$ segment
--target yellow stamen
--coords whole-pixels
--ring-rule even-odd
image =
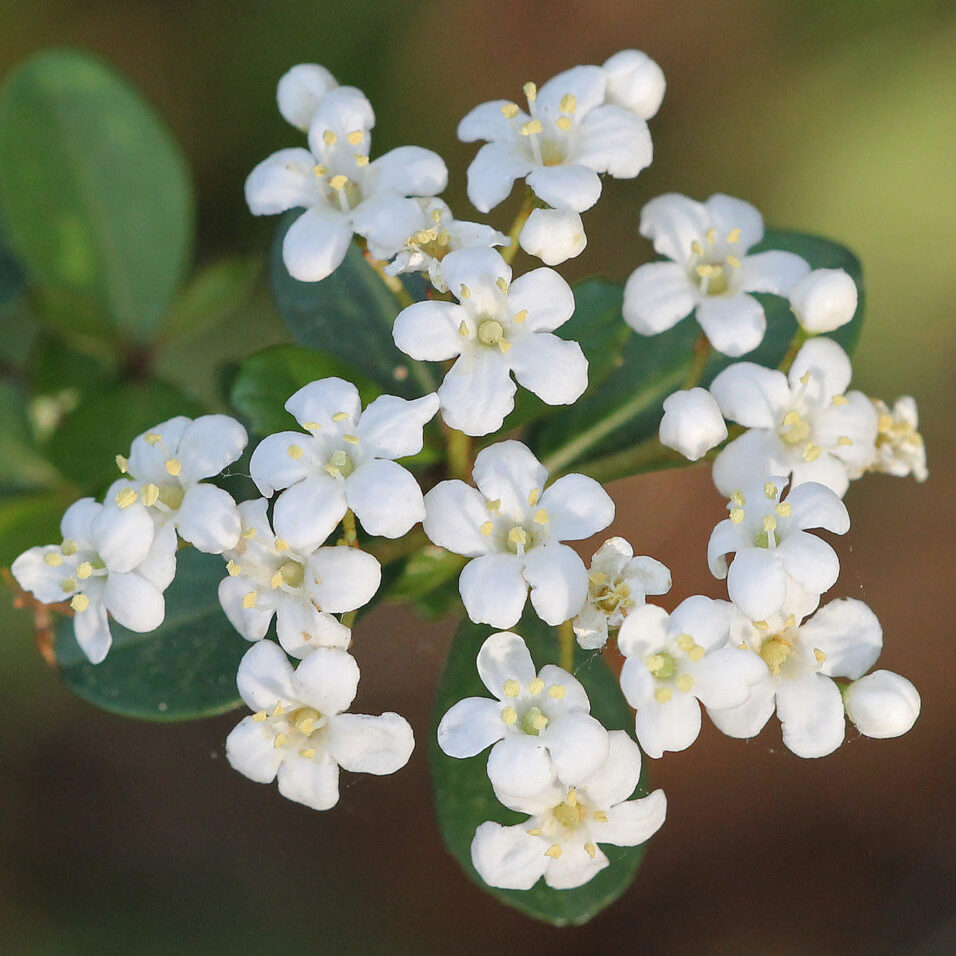
[[[802,456],[808,463],[816,460],[822,455],[822,449],[818,446],[809,441],[802,451]]]
[[[482,535],[486,536],[490,536],[493,532],[494,526],[492,521],[488,520],[483,523],[480,527],[480,531]]]
[[[542,828],[538,827],[528,829],[527,833],[533,836],[537,836],[542,834]]]
[[[301,458],[303,455],[303,449],[299,446],[295,444],[290,444],[287,449],[287,453],[289,457],[295,460]]]
[[[854,445],[852,439],[848,436],[839,436],[837,442],[838,446],[847,447]]]
[[[573,122],[569,116],[560,116],[555,122],[556,127],[565,132],[573,126]]]
[[[537,97],[537,88],[535,82],[528,81],[523,86],[523,92],[529,103],[534,101]]]
[[[56,552],[49,552],[44,555],[44,562],[49,566],[54,568],[60,566],[63,562],[63,558],[61,554]]]
[[[521,126],[519,131],[521,135],[529,136],[542,133],[543,129],[542,123],[536,118],[525,123]]]
[[[741,230],[738,228],[733,228],[727,235],[727,243],[734,244],[738,242],[741,236]]]
[[[563,685],[556,685],[551,686],[548,691],[549,695],[556,700],[561,700],[566,694],[566,687]]]
[[[780,502],[775,506],[774,511],[781,517],[789,518],[792,514],[792,505],[788,502]]]
[[[264,711],[260,711],[252,715],[252,719],[257,722],[264,722],[267,718],[267,713]]]
[[[729,515],[730,520],[735,524],[740,524],[744,518],[744,511],[740,508],[734,508],[730,510]]]
[[[699,645],[695,645],[688,653],[688,658],[693,662],[697,662],[703,658],[707,654],[706,649]]]
[[[678,688],[683,692],[689,692],[694,685],[694,678],[688,674],[681,674],[676,681]]]
[[[258,595],[257,596],[257,591],[250,591],[243,596],[242,603],[242,607],[245,609],[250,609],[255,607]]]
[[[123,456],[118,454],[115,458],[117,466],[121,473],[126,474],[128,470],[128,459]]]
[[[354,157],[354,161],[357,167],[364,167],[368,165],[370,160],[368,156],[364,155],[356,154]]]
[[[517,722],[517,712],[513,707],[507,706],[501,710],[501,719],[506,725],[511,726]]]
[[[555,843],[550,846],[545,852],[545,855],[550,857],[554,859],[558,859],[561,855],[562,851],[559,844]]]
[[[463,284],[460,285],[459,296],[460,299],[468,299],[472,296],[470,290],[467,285]]]
[[[606,812],[601,811],[597,811],[593,813],[593,817],[596,822],[607,822],[607,816]]]
[[[590,859],[594,859],[597,851],[597,847],[595,843],[591,842],[586,842],[584,848],[588,855]]]
[[[486,500],[486,508],[489,512],[493,513],[497,513],[500,509],[501,499],[495,499],[491,500]]]
[[[740,259],[735,256],[729,255],[726,258],[727,263],[736,268],[740,268],[741,264]]]
[[[87,579],[93,574],[93,568],[91,562],[83,562],[76,567],[76,577],[83,581]]]
[[[233,560],[228,560],[226,567],[227,571],[230,576],[238,576],[241,572],[241,566]]]
[[[274,748],[278,749],[282,747],[286,744],[288,740],[287,735],[283,733],[279,733],[274,739]]]
[[[299,750],[299,755],[304,758],[309,759],[313,759],[316,755],[316,749],[312,748],[308,748]]]
[[[281,538],[276,538],[274,542],[274,549],[278,552],[282,552],[289,549],[289,546],[285,539]]]
[[[567,805],[573,808],[577,805],[577,798],[576,789],[572,787],[569,790],[567,794],[566,801]]]
[[[692,636],[688,634],[682,634],[678,636],[676,641],[678,645],[685,653],[691,650],[695,646],[695,642]]]
[[[116,494],[115,499],[116,504],[122,509],[129,507],[137,501],[137,493],[131,488],[125,488]]]
[[[330,178],[329,184],[333,190],[340,191],[345,188],[345,187],[349,181],[347,176],[342,174],[338,174]]]
[[[333,145],[337,142],[338,138],[334,132],[330,130],[326,129],[322,134],[322,138],[325,144],[329,146]]]
[[[527,319],[528,311],[527,309],[523,309],[513,315],[513,322],[516,324],[521,324]]]
[[[507,293],[508,289],[508,284],[507,280],[503,277],[498,277],[496,280],[496,284],[502,293]]]
[[[342,436],[345,442],[356,445],[359,444],[359,439],[356,435],[346,434]]]
[[[502,114],[509,120],[517,116],[520,110],[517,104],[513,103],[506,103],[502,105],[501,110]]]
[[[168,474],[174,477],[178,476],[182,470],[182,463],[176,459],[170,458],[165,463],[165,468]]]
[[[547,510],[541,507],[534,515],[534,519],[535,523],[543,525],[548,523],[549,517]]]
[[[162,439],[161,435],[157,433],[149,432],[144,435],[144,439],[150,446],[154,446],[159,443]]]
[[[348,142],[352,145],[356,145],[363,141],[364,133],[360,130],[355,130],[348,133],[347,138]]]
[[[529,683],[528,687],[530,695],[537,695],[545,688],[545,682],[540,678],[536,677]]]
[[[464,319],[460,324],[458,328],[458,332],[461,336],[466,338],[470,336],[470,331]]]
[[[528,503],[532,506],[536,505],[538,500],[540,496],[540,491],[537,487],[528,493]]]
[[[818,648],[813,648],[813,654],[817,662],[822,665],[827,659],[827,655],[823,651]]]
[[[746,500],[741,490],[739,489],[733,491],[730,498],[733,503],[739,507],[743,508],[746,504]]]
[[[527,533],[523,528],[515,527],[509,531],[507,538],[509,542],[515,545],[525,545],[527,542]]]
[[[672,690],[669,688],[658,688],[655,692],[655,698],[657,702],[662,704],[670,701],[672,697]]]
[[[142,487],[140,495],[143,505],[147,507],[152,507],[158,502],[160,494],[160,489],[155,483],[148,483]]]
[[[848,399],[844,396],[834,396],[831,401],[832,405],[842,406],[848,404]],[[885,416],[885,417],[889,418],[889,416]],[[892,421],[892,419],[889,420]]]
[[[767,481],[764,486],[764,493],[767,498],[771,500],[775,500],[778,494],[776,485],[772,482]]]
[[[770,532],[776,530],[777,526],[777,522],[773,515],[767,514],[763,520],[763,531]]]
[[[88,609],[90,602],[88,597],[83,594],[75,594],[72,598],[70,603],[73,610],[80,613]]]
[[[256,537],[257,533],[257,529],[255,527],[251,527],[246,529],[241,532],[241,537],[248,540]]]
[[[277,572],[273,574],[270,580],[270,585],[272,589],[277,589],[281,587],[283,583],[283,577],[281,572]]]
[[[520,693],[520,685],[518,681],[514,679],[507,679],[504,685],[504,694],[508,697],[517,697]]]

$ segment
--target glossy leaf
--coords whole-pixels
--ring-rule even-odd
[[[43,456],[33,436],[26,412],[27,407],[24,395],[10,382],[0,380],[0,489],[24,489],[56,485],[59,480],[56,470]]]
[[[96,666],[89,663],[76,643],[71,618],[61,617],[56,624],[55,654],[63,681],[79,696],[102,709],[126,716],[158,721],[186,720],[225,712],[242,704],[235,684],[239,661],[250,645],[231,627],[218,602],[217,587],[225,572],[222,558],[188,549],[179,553],[177,577],[166,592],[166,619],[153,633],[136,634],[111,621],[113,645],[106,659]]]
[[[629,848],[601,845],[611,864],[581,888],[559,891],[548,888],[542,879],[528,891],[502,890],[485,885],[471,865],[470,847],[476,827],[488,819],[510,826],[527,818],[503,807],[495,797],[486,773],[487,752],[463,760],[446,757],[436,743],[437,725],[444,713],[457,701],[469,696],[490,696],[476,673],[476,653],[491,629],[464,620],[455,636],[437,692],[430,732],[429,752],[440,828],[448,848],[471,879],[485,891],[530,917],[559,926],[585,923],[619,897],[633,881],[644,854],[644,846]],[[599,654],[584,655],[578,650],[579,662],[574,673],[588,691],[592,714],[609,729],[621,729],[633,733],[633,717],[622,696],[618,683]],[[537,667],[558,660],[557,632],[529,612],[513,630],[525,638]],[[644,796],[646,792],[643,779],[634,796]]]
[[[53,50],[40,53],[21,65],[8,80],[0,100],[0,199],[8,237],[48,318],[64,329],[106,339],[150,340],[183,277],[191,251],[193,210],[190,180],[184,158],[161,120],[127,81],[97,59],[77,51]]]
[[[60,541],[59,527],[62,516],[71,501],[56,491],[35,492],[0,496],[0,567],[8,567],[19,554],[31,547]]]

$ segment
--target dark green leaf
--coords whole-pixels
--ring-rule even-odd
[[[254,432],[263,435],[299,427],[298,423],[284,408],[284,404],[293,393],[303,386],[318,379],[333,376],[343,378],[355,384],[365,406],[381,393],[381,389],[370,380],[347,364],[331,355],[294,345],[283,345],[267,348],[243,361],[232,386],[231,402],[248,420]]]
[[[70,503],[60,493],[53,491],[0,496],[0,566],[9,566],[18,555],[31,547],[61,540],[59,525],[63,514]]]
[[[7,245],[3,229],[0,227],[0,306],[17,298],[24,286],[24,278],[20,267]]]
[[[617,899],[633,881],[644,854],[644,846],[629,848],[602,845],[611,863],[592,880],[578,889],[558,891],[550,889],[541,880],[529,891],[500,890],[486,886],[472,867],[470,849],[476,827],[488,819],[510,826],[527,818],[502,807],[495,797],[486,773],[487,752],[462,761],[445,756],[438,747],[436,733],[441,716],[458,700],[471,696],[489,697],[488,692],[476,674],[476,654],[491,629],[464,620],[454,638],[436,696],[430,734],[430,759],[440,828],[449,850],[474,882],[501,901],[538,920],[558,925],[583,924]],[[622,696],[617,682],[598,653],[584,656],[578,651],[581,660],[574,673],[588,691],[592,714],[609,729],[633,730],[633,717]],[[525,638],[537,667],[558,661],[557,633],[529,612],[514,630]],[[636,795],[646,795],[643,780]]]
[[[343,263],[328,278],[316,283],[300,282],[290,276],[282,260],[281,245],[286,231],[298,212],[283,218],[272,247],[270,263],[270,278],[276,305],[295,341],[300,344],[334,356],[364,373],[389,393],[411,398],[435,390],[437,384],[428,368],[410,358],[394,346],[391,329],[400,305],[366,261],[357,246],[351,245]]]
[[[10,382],[0,380],[0,489],[27,489],[45,485],[50,487],[60,482],[56,469],[46,460],[35,442],[26,413],[27,405],[25,396]]]
[[[185,720],[222,713],[241,705],[235,679],[240,659],[250,646],[230,625],[220,607],[216,590],[224,574],[223,558],[186,549],[179,554],[177,577],[166,592],[166,619],[158,629],[148,634],[136,634],[111,621],[113,644],[106,660],[96,666],[89,663],[76,643],[71,618],[62,618],[57,622],[55,652],[63,681],[79,696],[105,710],[126,716],[159,721]]]
[[[9,77],[0,100],[0,199],[9,240],[49,317],[65,330],[85,332],[98,338],[149,341],[181,282],[191,249],[193,216],[191,186],[184,158],[162,122],[128,82],[92,56],[75,51],[53,50],[35,55]]]
[[[405,564],[401,575],[391,584],[388,597],[411,601],[422,616],[428,619],[434,619],[452,611],[460,613],[462,609],[459,595],[458,578],[466,560],[460,556],[427,544],[423,549],[412,555]]]
[[[30,354],[27,371],[32,392],[37,395],[54,395],[67,390],[76,390],[79,394],[102,389],[107,378],[115,373],[115,369],[92,357],[77,351],[61,339],[49,334],[40,333]]]

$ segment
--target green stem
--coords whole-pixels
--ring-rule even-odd
[[[569,673],[573,673],[574,667],[575,643],[575,637],[571,620],[567,620],[559,626],[559,663],[560,667]]]
[[[711,356],[713,349],[707,337],[702,333],[695,343],[692,364],[684,383],[683,388],[688,390],[697,386],[700,381],[707,363]]]
[[[788,373],[797,354],[802,346],[811,336],[804,330],[802,326],[798,326],[797,330],[787,352],[778,367],[781,372]]]
[[[520,234],[528,218],[535,207],[535,196],[529,189],[509,231],[509,245],[502,250],[501,255],[510,266],[518,251]]]
[[[449,427],[446,432],[449,472],[452,477],[468,481],[471,475],[471,439],[461,431]]]

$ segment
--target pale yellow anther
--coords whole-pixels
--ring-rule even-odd
[[[502,114],[509,120],[517,116],[520,110],[517,104],[509,102],[502,105],[501,110]]]
[[[567,116],[560,116],[555,122],[556,127],[563,131],[567,131],[573,126],[573,122],[571,118]]]
[[[502,338],[496,343],[502,353],[506,354],[512,349],[513,345],[511,342],[503,338]]]
[[[333,190],[339,191],[345,188],[349,181],[347,176],[343,174],[337,174],[329,179],[329,184]]]
[[[285,746],[288,740],[288,739],[285,733],[278,733],[274,739],[274,748],[278,749]]]
[[[67,594],[76,589],[77,585],[76,579],[72,577],[68,577],[60,582],[60,586],[62,591]]]
[[[787,618],[784,624],[784,628],[787,629],[792,628],[796,626],[796,619],[795,615],[791,613]]]
[[[563,685],[556,684],[549,687],[548,692],[549,696],[556,700],[562,700],[566,694],[566,687]]]
[[[706,656],[706,649],[699,645],[696,645],[689,650],[688,655],[689,660],[696,663]]]
[[[520,324],[526,321],[528,314],[528,309],[523,309],[513,315],[513,322],[516,324]]]
[[[496,285],[502,293],[507,293],[508,289],[508,284],[507,280],[503,277],[498,277],[496,280]]]
[[[503,690],[506,697],[517,697],[520,693],[520,685],[518,681],[514,679],[507,679],[504,684]]]
[[[352,145],[357,145],[362,142],[364,135],[363,130],[354,130],[348,133],[347,138],[348,142]]]
[[[141,500],[144,506],[148,507],[152,507],[158,502],[160,495],[160,489],[155,483],[148,483],[141,488],[140,495]]]
[[[338,138],[336,134],[332,131],[327,129],[322,133],[322,138],[325,144],[329,146],[333,145],[337,142]]]
[[[501,503],[501,499],[493,499],[491,500],[486,500],[486,508],[489,512],[493,513],[497,513],[500,509]]]
[[[717,230],[713,227],[707,230],[706,236],[706,240],[708,245],[712,245],[716,240],[717,234]]]
[[[360,443],[359,437],[351,434],[345,434],[342,439],[348,443],[356,445]]]
[[[737,243],[740,239],[741,235],[741,228],[734,228],[728,233],[726,238],[728,243],[733,244]]]
[[[831,400],[832,405],[842,406],[848,404],[848,399],[844,396],[834,396]],[[889,416],[884,416],[881,418],[888,418],[891,424],[893,419]],[[878,425],[879,428],[879,422]]]
[[[818,648],[813,648],[813,653],[814,657],[818,663],[822,665],[827,660],[827,655],[823,651]]]
[[[245,594],[242,599],[242,607],[245,609],[250,609],[255,607],[258,596],[257,591],[253,590]]]
[[[226,565],[227,573],[231,576],[238,576],[241,572],[241,566],[233,560],[229,560]]]
[[[577,103],[576,98],[572,93],[567,93],[562,96],[559,106],[562,112],[569,114],[574,114],[577,108]]]
[[[514,527],[508,532],[507,540],[514,545],[525,545],[527,542],[527,532],[522,528],[518,527]]]
[[[272,589],[277,589],[281,587],[283,583],[283,577],[281,572],[276,571],[270,579],[270,585]]]
[[[698,240],[693,240],[691,243],[691,250],[693,254],[698,256],[703,254],[703,248]]]
[[[469,299],[471,296],[471,292],[467,285],[466,286],[463,282],[460,286],[459,295],[459,299]]]
[[[368,165],[370,160],[368,155],[355,154],[354,161],[357,167],[364,167]]]
[[[695,643],[694,638],[690,635],[685,633],[678,636],[676,640],[678,647],[686,653],[694,647]]]
[[[778,516],[788,518],[792,516],[792,505],[788,502],[779,502],[774,509],[774,510]]]
[[[683,692],[689,692],[694,685],[694,678],[688,674],[682,674],[677,677],[676,682],[678,688]]]
[[[76,567],[76,577],[81,580],[85,580],[92,576],[93,572],[93,568],[91,563],[87,561],[88,562],[83,562]]]
[[[545,855],[554,859],[558,859],[560,857],[562,852],[560,844],[554,843],[545,851]]]
[[[741,490],[739,489],[733,491],[730,496],[730,500],[739,507],[742,508],[746,505],[746,500]]]
[[[753,626],[758,630],[763,631],[768,629],[770,624],[765,620],[759,620],[753,622]]]
[[[272,712],[272,716],[280,716],[285,712],[285,708],[281,702],[278,700]]]
[[[539,694],[544,689],[545,683],[540,677],[536,677],[529,683],[528,688],[530,694],[535,695]]]
[[[128,459],[122,455],[117,454],[115,458],[116,464],[118,468],[121,473],[126,474],[128,470]]]
[[[144,439],[150,446],[154,446],[159,443],[162,439],[161,435],[157,433],[149,432],[144,435]]]
[[[669,702],[672,698],[673,694],[671,688],[659,688],[655,690],[655,700],[661,704]]]
[[[811,379],[811,371],[807,370],[804,374],[799,380],[802,385],[807,386]]]
[[[264,722],[267,718],[267,713],[264,711],[259,711],[252,715],[252,719],[257,722]]]
[[[313,175],[317,178],[321,178],[323,176],[327,174],[328,170],[324,165],[320,164],[315,164],[312,168]]]
[[[568,791],[567,795],[566,800],[567,805],[571,807],[576,807],[577,803],[577,796],[576,789],[572,787]]]
[[[735,256],[731,255],[726,256],[726,260],[728,264],[735,268],[741,268],[741,260]]]
[[[458,333],[463,337],[468,338],[470,335],[470,331],[468,326],[464,320],[460,324],[458,328]]]
[[[665,660],[663,656],[659,654],[648,656],[646,663],[647,668],[651,673],[655,673],[660,670],[665,666]]]
[[[306,759],[311,759],[315,758],[316,754],[316,748],[306,748],[298,751],[300,756]]]
[[[848,436],[843,435],[838,437],[837,442],[838,446],[847,447],[854,445],[852,439]]]
[[[63,562],[63,556],[57,552],[49,552],[44,555],[44,562],[49,566],[54,568],[60,566]]]
[[[528,835],[537,836],[542,834],[542,828],[538,827],[527,830]]]
[[[767,532],[775,531],[777,527],[777,521],[773,515],[766,515],[762,521],[763,530]]]
[[[767,481],[764,486],[764,495],[770,500],[776,499],[778,495],[778,490],[776,485],[773,482]]]
[[[543,525],[547,524],[549,520],[549,516],[547,510],[543,508],[539,508],[534,515],[534,522]]]
[[[527,497],[528,503],[532,506],[536,505],[539,499],[540,495],[540,489],[534,487],[529,493]]]
[[[81,613],[89,608],[90,602],[89,598],[83,594],[75,594],[72,598],[70,604],[72,609],[76,612]]]
[[[809,441],[802,451],[802,458],[808,462],[816,461],[822,454],[822,449],[817,445]]]
[[[241,538],[248,540],[255,538],[257,534],[257,529],[254,527],[250,527],[241,531]]]
[[[549,720],[543,713],[537,713],[532,716],[530,722],[534,729],[541,731],[547,727]]]
[[[316,431],[321,430],[322,427],[320,423],[314,422],[303,422],[303,427],[309,431]]]
[[[301,458],[303,455],[303,449],[298,445],[294,444],[290,444],[287,449],[287,453],[289,457],[295,460]]]
[[[730,520],[735,524],[740,524],[744,518],[744,510],[740,508],[734,508],[730,510],[729,515]]]
[[[513,707],[507,706],[501,710],[501,718],[504,723],[509,726],[513,726],[517,721],[517,712]]]
[[[483,523],[480,527],[480,533],[485,536],[489,536],[493,533],[494,525],[492,521],[488,520]]]
[[[137,501],[138,496],[135,490],[131,488],[125,488],[116,494],[115,499],[116,504],[122,509],[129,507]]]
[[[529,103],[534,101],[537,97],[537,88],[535,82],[529,81],[523,84],[523,92]]]
[[[165,461],[165,468],[168,474],[174,477],[178,476],[182,470],[182,465],[179,460],[172,458]]]
[[[597,848],[596,844],[592,842],[588,842],[584,844],[584,848],[590,859],[595,859]]]
[[[543,126],[540,120],[536,119],[532,119],[521,126],[519,130],[520,134],[527,136],[539,134],[543,132]]]
[[[597,811],[593,813],[593,817],[596,822],[607,822],[607,816],[606,812],[601,811]]]

